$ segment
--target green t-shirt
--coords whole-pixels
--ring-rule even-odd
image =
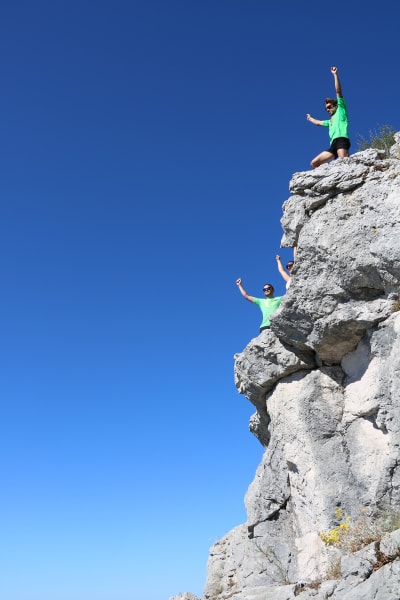
[[[330,120],[324,120],[322,125],[329,128],[329,135],[331,144],[337,137],[344,137],[349,138],[348,133],[348,118],[346,104],[343,98],[337,97],[338,103],[337,109],[335,113]]]
[[[253,302],[258,305],[262,313],[263,317],[262,322],[259,328],[263,327],[270,326],[270,322],[269,317],[272,313],[276,311],[280,305],[282,300],[282,296],[278,297],[270,298],[253,298]]]

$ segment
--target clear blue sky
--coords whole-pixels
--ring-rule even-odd
[[[307,123],[305,114],[324,118],[323,99],[334,92],[330,65],[338,66],[351,121],[352,151],[357,149],[356,136],[385,123],[400,129],[398,31],[400,4],[395,0],[368,7],[359,3],[270,3],[265,0],[112,0],[13,0],[0,7],[1,103],[0,185],[1,189],[1,414],[0,597],[5,600],[164,600],[186,590],[202,595],[209,547],[246,517],[242,500],[262,455],[262,448],[247,428],[252,406],[233,386],[233,358],[258,332],[261,313],[241,298],[234,282],[240,275],[248,292],[260,297],[263,282],[272,281],[280,295],[285,289],[274,262],[282,234],[279,220],[292,173],[308,169],[310,158],[328,146],[327,131]],[[284,262],[293,255],[290,249],[281,250]]]

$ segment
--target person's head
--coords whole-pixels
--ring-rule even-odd
[[[263,290],[265,297],[269,298],[274,296],[274,288],[271,284],[267,283],[263,285]]]
[[[336,112],[338,103],[336,99],[330,98],[326,98],[325,101],[325,108],[328,113],[332,116]]]
[[[286,267],[290,274],[292,270],[293,269],[294,263],[293,261],[289,261],[286,266]]]

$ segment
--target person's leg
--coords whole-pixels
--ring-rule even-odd
[[[331,146],[330,150],[336,153],[337,157],[340,158],[344,158],[349,156],[350,140],[347,138],[343,137],[339,137],[334,140]]]
[[[342,158],[347,157],[349,156],[349,152],[348,149],[340,148],[337,151],[338,158]]]
[[[324,163],[328,162],[334,158],[335,156],[334,154],[328,151],[323,151],[313,159],[312,160],[310,164],[313,169],[314,169]]]

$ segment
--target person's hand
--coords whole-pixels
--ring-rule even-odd
[[[238,286],[241,285],[241,280],[242,282],[241,278],[238,278],[236,281],[236,283]]]
[[[332,66],[331,69],[331,73],[335,75],[336,73],[337,75],[338,69],[338,68],[334,66]]]
[[[308,121],[310,121],[312,117],[311,116],[310,114],[306,114],[306,117]]]
[[[276,260],[279,261],[280,261],[280,255],[276,255]]]

